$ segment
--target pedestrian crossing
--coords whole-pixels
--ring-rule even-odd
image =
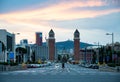
[[[40,68],[36,68],[24,70],[14,71],[8,72],[4,72],[0,73],[0,75],[76,75],[80,76],[87,75],[85,76],[90,75],[120,75],[120,73],[108,72],[102,72],[95,69],[91,69],[79,67],[80,66],[74,65],[66,64],[64,69],[62,69],[61,64],[58,64],[56,68],[56,65],[55,65],[48,67]]]
[[[120,73],[105,72],[101,72],[96,70],[90,70],[88,69],[84,70],[86,69],[82,70],[83,69],[79,70],[81,69],[69,68],[64,68],[66,69],[59,68],[55,69],[57,68],[53,68],[49,69],[34,69],[22,70],[18,71],[4,72],[0,74],[3,75],[76,75],[80,76],[87,75],[85,76],[90,75],[110,75],[115,76],[116,75],[120,75]]]

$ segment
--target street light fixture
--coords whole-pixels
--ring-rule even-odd
[[[18,49],[18,65],[19,63],[19,47]],[[16,35],[20,35],[20,33],[13,33]]]
[[[111,35],[112,37],[112,58],[114,55],[114,33],[106,33],[106,35]],[[113,62],[113,57],[112,60]]]

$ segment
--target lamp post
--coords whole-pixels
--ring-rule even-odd
[[[113,58],[114,56],[114,33],[106,33],[106,35],[111,35],[112,37],[112,56]],[[112,58],[112,62],[113,61],[115,60]]]
[[[19,63],[19,46],[18,48],[18,65]],[[19,35],[20,35],[20,33],[14,33],[12,34]]]
[[[29,48],[29,60],[32,61],[32,57],[31,59],[32,53],[32,46],[31,48],[32,41],[28,42],[30,43],[29,46],[30,50]]]

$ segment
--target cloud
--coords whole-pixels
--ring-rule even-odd
[[[8,29],[13,29],[10,31],[16,31],[16,29],[22,33],[21,37],[25,38],[29,37],[30,38],[35,42],[34,39],[35,38],[30,36],[34,36],[34,32],[39,31],[43,31],[47,36],[48,31],[52,28],[54,29],[55,27],[56,36],[60,36],[56,39],[62,38],[60,39],[65,39],[63,38],[65,37],[61,36],[61,32],[58,31],[63,30],[66,34],[65,36],[66,38],[70,36],[72,37],[74,36],[69,34],[72,34],[74,28],[78,28],[73,26],[74,25],[75,21],[73,20],[77,20],[86,19],[88,21],[92,21],[92,23],[91,22],[85,22],[83,26],[86,24],[88,24],[87,29],[89,25],[90,27],[94,26],[95,27],[100,25],[98,24],[94,25],[95,24],[93,23],[99,23],[99,21],[97,22],[95,22],[97,20],[90,20],[101,16],[108,15],[108,14],[120,12],[120,9],[115,7],[113,8],[103,9],[104,6],[105,7],[112,6],[106,2],[103,1],[105,0],[72,0],[66,1],[68,0],[62,0],[60,3],[58,0],[58,2],[47,5],[45,3],[44,6],[31,9],[29,7],[23,10],[22,9],[17,11],[9,12],[1,14],[0,15],[0,21],[4,21],[0,23],[4,24],[4,23],[10,28]],[[66,26],[69,28],[64,29],[65,26],[62,26],[63,25],[67,25],[63,22],[62,25],[57,26],[54,21],[58,21],[59,24],[60,24],[59,21],[72,21],[70,22],[73,23],[71,26],[71,24]],[[96,8],[101,8],[102,6],[102,9],[97,10]],[[89,8],[94,8],[91,10],[89,10]],[[70,26],[73,29],[69,29]],[[79,21],[77,23],[79,26]],[[22,36],[22,35],[26,35],[27,36]],[[100,21],[104,21],[103,19]],[[86,35],[86,36],[90,34],[90,33]],[[78,8],[77,9],[77,10],[74,9]],[[86,8],[85,10],[83,9]],[[67,24],[69,24],[68,22]],[[102,25],[104,25],[103,23]]]
[[[68,2],[69,1],[66,1],[60,2],[56,4],[52,4],[46,7],[42,8],[35,9],[31,10],[27,9],[29,10],[20,11],[16,11],[11,13],[1,14],[0,17],[9,21],[17,21],[15,22],[19,21],[20,22],[21,20],[25,22],[32,20],[36,22],[39,20],[37,19],[42,20],[66,20],[80,18],[87,17],[85,16],[81,16],[81,14],[84,14],[84,12],[86,13],[87,11],[82,11],[83,13],[79,12],[79,13],[77,12],[71,13],[72,11],[70,13],[71,8],[82,7],[86,7],[101,6],[106,4],[101,1],[92,1],[92,0],[84,2],[80,1],[77,0],[77,1],[72,0]],[[80,15],[79,15],[77,14],[81,13]]]
[[[10,24],[17,25],[17,24],[20,25],[33,26],[33,27],[38,25],[39,26],[47,27],[54,24],[54,20],[55,21],[65,21],[81,19],[92,18],[94,18],[109,14],[113,13],[120,12],[120,9],[118,8],[117,8],[98,10],[95,9],[97,7],[108,6],[107,2],[105,2],[101,0],[96,1],[92,0],[81,1],[77,0],[72,0],[68,1],[62,0],[62,2],[58,2],[45,7],[40,8],[36,9],[29,10],[29,9],[25,11],[16,11],[11,13],[1,14],[0,15],[0,20]],[[95,10],[84,9],[86,10],[74,10],[74,8],[79,8],[79,7],[83,8],[85,7],[90,8],[88,7],[93,7],[94,9]],[[51,22],[52,20],[53,22]]]

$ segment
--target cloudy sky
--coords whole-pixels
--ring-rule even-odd
[[[35,32],[42,32],[43,34],[43,41],[45,41],[45,37],[48,37],[48,32],[52,29],[54,30],[55,34],[56,41],[62,41],[69,40],[67,39],[73,40],[73,34],[76,29],[78,29],[80,33],[80,38],[82,42],[85,42],[93,44],[93,43],[98,42],[101,44],[111,43],[111,36],[107,36],[106,33],[114,33],[114,42],[119,41],[120,43],[120,0],[0,0],[0,29],[8,29],[6,30],[12,33],[20,33],[20,35],[16,35],[16,42],[18,43],[20,39],[28,39],[29,41],[30,42],[35,43]]]

